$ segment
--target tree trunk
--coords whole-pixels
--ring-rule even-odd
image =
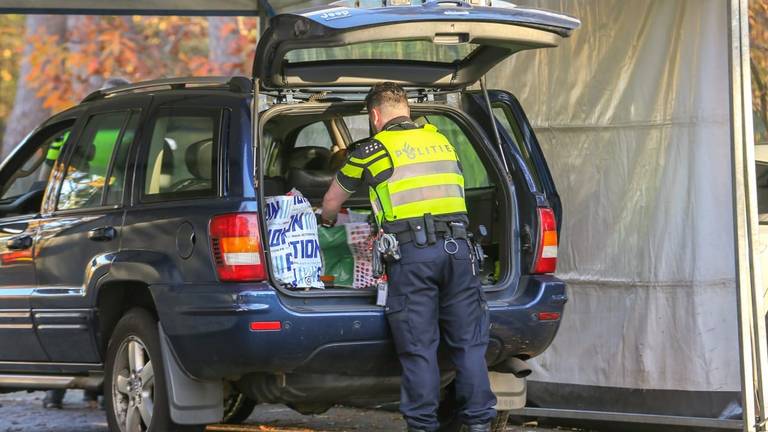
[[[70,15],[66,17],[67,36],[68,36],[66,43],[69,54],[83,52],[83,46],[89,43],[89,38],[93,39],[98,35],[88,34],[88,20],[98,20],[102,17],[92,17],[81,15]],[[76,98],[81,98],[100,87],[102,81],[101,77],[88,74],[85,66],[74,67],[71,65],[66,65],[71,78],[72,93]]]
[[[227,28],[233,29],[237,29],[237,19],[233,17],[207,17],[208,24],[209,46],[209,60],[213,68],[214,74],[227,75],[233,75],[242,73],[241,68],[242,60],[236,55],[231,52],[236,39],[236,30],[227,31]]]
[[[50,111],[42,106],[42,100],[35,95],[36,90],[30,87],[27,80],[31,68],[30,59],[33,47],[30,41],[31,37],[41,32],[45,32],[50,35],[57,35],[63,41],[66,30],[66,18],[62,16],[30,15],[26,19],[25,39],[26,43],[22,57],[13,108],[7,120],[0,150],[0,156],[4,157],[31,131],[51,115]]]

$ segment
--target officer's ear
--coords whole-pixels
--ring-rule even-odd
[[[372,111],[372,122],[373,128],[375,133],[381,132],[386,123],[390,118],[385,118],[383,106],[378,107],[372,108],[371,113]]]
[[[371,135],[378,133],[378,128],[377,126],[379,123],[381,115],[379,108],[371,107],[369,114],[369,123],[371,131]]]

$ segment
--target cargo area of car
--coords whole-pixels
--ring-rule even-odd
[[[260,125],[261,193],[265,203],[283,195],[300,194],[310,202],[314,211],[320,207],[325,193],[355,143],[370,136],[368,120],[361,103],[350,102],[280,104],[261,114]],[[465,191],[471,230],[480,241],[487,257],[480,275],[483,283],[489,289],[510,274],[513,266],[510,255],[514,248],[510,248],[514,202],[495,154],[471,126],[469,121],[461,111],[444,105],[427,103],[412,105],[412,119],[418,124],[433,123],[455,147],[460,159],[465,179]],[[376,281],[369,278],[370,258],[370,233],[374,230],[367,188],[355,192],[345,204],[335,228],[319,228],[318,238],[323,263],[322,278],[324,289],[292,287],[279,282],[275,284],[290,293],[335,294],[355,292],[373,296]],[[274,282],[275,269],[270,265]],[[272,257],[267,249],[268,260]]]

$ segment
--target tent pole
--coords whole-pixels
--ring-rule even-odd
[[[743,418],[743,431],[765,431],[766,407],[765,389],[768,358],[766,354],[765,287],[761,286],[760,271],[757,253],[758,230],[751,89],[749,54],[748,0],[729,0],[728,9],[729,17],[731,105],[732,150],[735,252],[738,296],[738,314]]]

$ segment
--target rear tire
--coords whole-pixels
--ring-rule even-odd
[[[510,411],[506,410],[502,411],[497,411],[497,415],[491,424],[491,432],[502,432],[506,431],[507,424],[510,416]]]
[[[110,432],[121,432],[203,431],[206,426],[182,426],[174,424],[171,420],[164,368],[162,360],[157,320],[145,309],[136,308],[128,311],[117,324],[108,345],[106,357],[104,389],[105,407]]]
[[[237,390],[234,386],[230,386],[230,389],[224,400],[224,414],[222,423],[227,424],[240,424],[246,420],[251,414],[257,404],[257,402]]]

